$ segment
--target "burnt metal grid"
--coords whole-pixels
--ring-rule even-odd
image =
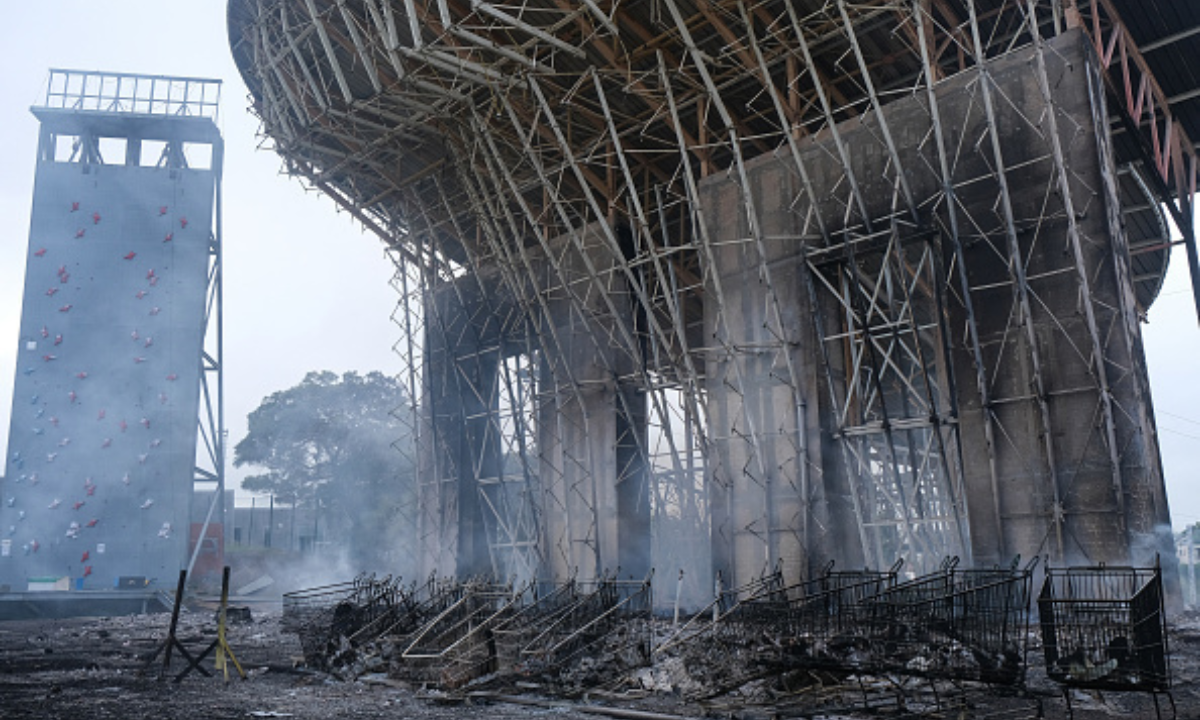
[[[1069,704],[1071,687],[1119,691],[1142,691],[1154,694],[1157,708],[1157,694],[1164,693],[1170,698],[1171,675],[1161,567],[1097,567],[1048,568],[1038,599],[1038,607],[1047,673],[1051,679],[1062,685]]]
[[[385,578],[377,579],[372,575],[362,575],[350,581],[289,592],[283,595],[282,630],[297,634],[307,663],[321,668],[343,638],[358,641],[373,639],[369,634],[383,622],[405,606],[414,593],[414,588],[404,589],[399,579]]]
[[[568,617],[575,613],[586,593],[582,585],[572,579],[567,582],[546,587],[536,583],[533,589],[536,597],[518,610],[493,630],[500,667],[518,673],[525,672],[523,649],[544,631],[545,627],[558,623],[561,618]]]
[[[781,569],[773,571],[736,588],[724,589],[720,587],[720,577],[717,578],[717,589],[711,601],[702,607],[674,629],[669,636],[655,646],[654,653],[659,656],[674,647],[713,634],[719,622],[731,612],[745,603],[750,603],[765,598],[779,598],[786,587]]]
[[[351,666],[360,653],[387,656],[390,676],[453,690],[488,674],[554,676],[558,680],[574,675],[578,684],[597,664],[597,658],[607,658],[602,668],[614,677],[650,661],[653,639],[651,582],[601,578],[591,581],[556,584],[497,584],[482,579],[461,581],[430,577],[423,585],[405,585],[398,579],[361,576],[352,581],[285,593],[281,628],[298,636],[308,665],[337,673]]]
[[[604,504],[586,489],[601,479],[593,448],[570,441],[598,432],[587,398],[613,382],[645,392],[647,427],[674,428],[680,416],[690,428],[689,440],[653,463],[645,436],[626,428],[622,442],[663,488],[684,478],[688,521],[735,545],[740,585],[761,567],[816,555],[831,520],[816,511],[825,473],[809,428],[824,396],[838,410],[831,432],[851,480],[852,517],[867,564],[881,567],[899,552],[924,571],[942,552],[972,553],[968,513],[998,525],[980,533],[995,538],[1002,557],[1013,546],[1002,491],[1006,463],[1044,481],[1035,507],[1020,512],[1046,528],[1040,548],[1063,560],[1077,550],[1071,524],[1088,512],[1075,507],[1067,479],[1084,461],[1056,444],[1057,400],[1047,388],[1045,340],[1035,326],[1063,328],[1082,317],[1082,336],[1057,339],[1085,374],[1097,421],[1090,425],[1088,465],[1107,464],[1122,530],[1166,508],[1121,508],[1126,485],[1160,476],[1156,467],[1130,468],[1129,457],[1154,458],[1154,447],[1132,447],[1126,421],[1153,426],[1136,401],[1117,400],[1112,388],[1144,384],[1136,319],[1153,298],[1167,258],[1161,201],[1191,248],[1196,151],[1117,11],[1140,26],[1159,8],[1137,3],[1006,0],[638,3],[230,2],[231,41],[265,131],[290,168],[379,234],[397,262],[399,346],[413,405],[417,454],[455,456],[422,390],[432,378],[479,400],[488,434],[516,441],[520,472],[497,471],[463,456],[424,472],[419,504],[410,511],[426,568],[449,567],[460,554],[458,517],[481,503],[497,577],[513,573],[514,563],[600,574]],[[791,354],[797,340],[783,324],[792,309],[766,246],[761,200],[746,179],[753,158],[772,155],[794,161],[796,193],[818,209],[806,217],[804,279],[826,356],[821,388],[805,388]],[[1113,117],[1133,122],[1116,138],[1122,180],[1106,175],[1101,189],[1080,187],[1058,142],[1070,135],[1069,117],[1054,108],[1046,38],[1082,31],[1096,55]],[[437,293],[494,290],[477,272],[487,268],[511,302],[463,305],[475,343],[491,343],[482,327],[498,322],[512,332],[498,353],[542,358],[538,382],[524,390],[464,370],[463,363],[429,364],[428,334],[464,326],[430,299]],[[1024,168],[1008,166],[998,124],[1009,103],[991,71],[1008,53],[1033,47],[1032,75],[1050,112],[1021,119],[1039,139],[1034,165],[1048,169],[1042,217],[1017,217],[1010,184]],[[754,338],[738,338],[730,319],[738,299],[721,277],[701,183],[723,173],[738,180],[745,232],[735,240],[764,289],[761,331]],[[892,210],[869,213],[847,153],[830,151],[849,185],[816,196],[799,145],[813,135],[834,136],[841,122],[875,122],[890,159],[883,182]],[[1071,277],[1081,295],[1069,314],[1044,302],[1043,278],[1029,278],[1020,262],[981,287],[963,267],[963,248],[984,239],[999,257],[1031,252],[1029,231],[1051,218],[1068,224],[1065,263],[1046,274]],[[1075,223],[1096,192],[1143,206],[1127,218],[1137,228],[1132,265],[1119,246],[1109,267],[1120,284],[1115,303],[1097,296],[1084,252],[1094,240]],[[902,164],[883,107],[905,96],[925,99],[930,168]],[[983,134],[969,139],[942,122],[936,87],[957,75],[973,77],[968,88]],[[769,375],[797,411],[795,420],[756,416],[754,358],[771,358]],[[971,147],[993,170],[991,211],[974,215],[957,195],[976,187],[959,164]],[[581,377],[569,361],[572,339],[552,320],[565,307],[574,327],[606,350],[596,358],[600,377]],[[520,443],[501,408],[522,407],[527,389],[547,411]],[[970,509],[962,487],[962,456],[987,455],[989,491],[975,494]],[[942,191],[918,206],[905,182],[917,172],[933,172]],[[762,510],[749,517],[725,513],[725,497],[762,494]],[[996,373],[1013,364],[1032,367],[1031,387],[1003,388]],[[946,330],[975,360],[956,376],[947,367]],[[944,265],[918,241],[933,214]],[[588,259],[590,248],[609,246],[610,263],[564,262],[564,249]],[[878,240],[892,243],[875,261],[846,251]],[[999,319],[1004,354],[980,331],[980,320]],[[730,421],[713,421],[714,369]],[[966,319],[942,328],[943,308],[929,306],[938,297]],[[977,415],[982,437],[961,437],[964,413]],[[786,518],[771,514],[783,492],[799,498]],[[474,472],[479,498],[465,497],[455,481]],[[975,387],[978,405],[963,410],[954,392]],[[793,459],[773,468],[767,458],[786,447]],[[623,463],[617,479],[636,478],[637,463]],[[538,519],[572,517],[548,533]],[[631,417],[630,399],[619,392],[614,402]],[[1012,288],[1011,297],[996,303],[995,285]],[[725,449],[746,460],[722,466]],[[694,489],[698,457],[706,482]],[[1032,232],[1035,247],[1057,241]]]
[[[546,618],[540,625],[537,632],[520,650],[519,671],[535,675],[548,670],[560,674],[568,672],[586,656],[599,654],[601,645],[611,640],[615,631],[620,630],[619,647],[607,650],[621,655],[622,671],[650,662],[653,640],[651,624],[653,605],[651,578],[640,581],[602,578],[594,582],[580,585],[575,602]]]
[[[829,563],[819,577],[791,585],[784,584],[780,572],[771,573],[741,588],[720,593],[709,606],[701,610],[655,647],[655,657],[682,656],[686,661],[705,663],[719,656],[724,673],[702,692],[715,695],[760,677],[777,675],[795,669],[855,672],[858,668],[855,651],[864,630],[867,602],[895,585],[902,562],[898,561],[890,569],[881,571],[867,569],[835,571]]]
[[[1020,569],[1016,560],[1009,568],[958,570],[956,559],[944,564],[940,571],[897,585],[867,599],[857,607],[866,642],[857,666],[868,672],[894,672],[942,678],[978,681],[995,685],[1023,685],[1027,666],[1029,609],[1034,561]]]
[[[734,689],[757,677],[774,676],[798,669],[881,676],[906,676],[942,680],[983,682],[990,685],[1021,686],[1025,680],[1032,574],[1037,562],[1018,567],[959,570],[956,558],[947,558],[936,571],[897,583],[898,565],[886,571],[845,571],[795,585],[782,592],[769,588],[733,606],[712,622],[687,625],[657,647],[658,654],[673,652],[687,658],[728,657],[726,666],[738,670],[721,679],[721,687]]]
[[[411,635],[398,660],[394,660],[389,671],[390,675],[416,681],[430,682],[444,688],[456,688],[497,669],[497,648],[494,629],[514,615],[526,600],[530,587],[515,588],[510,585],[481,582],[469,582],[458,586],[452,594],[454,600]]]

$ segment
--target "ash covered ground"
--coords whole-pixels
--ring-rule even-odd
[[[702,671],[711,696],[696,692],[695,670],[669,658],[652,669],[642,669],[611,678],[602,689],[585,689],[510,678],[487,678],[453,692],[431,690],[389,678],[386,672],[366,672],[349,682],[305,668],[299,641],[281,629],[279,607],[253,606],[251,621],[229,625],[228,640],[250,679],[204,677],[194,672],[178,683],[158,678],[159,661],[144,672],[145,660],[166,638],[169,614],[100,618],[0,622],[0,718],[242,718],[265,717],[320,718],[518,718],[543,716],[567,719],[602,716],[650,719],[661,716],[739,718],[824,718],[828,720],[888,717],[1015,718],[1068,717],[1060,690],[1045,677],[1036,636],[1031,638],[1029,681],[1025,693],[997,693],[982,685],[942,683],[931,687],[928,681],[796,673],[756,679],[717,693],[726,661],[715,656]],[[1200,614],[1172,617],[1170,641],[1177,718],[1200,718]],[[1154,717],[1154,705],[1148,694],[1073,692],[1076,719]],[[196,607],[182,614],[177,635],[190,651],[199,652],[217,636],[212,608]],[[171,663],[172,675],[188,665],[177,653]],[[1171,717],[1170,705],[1162,698],[1164,717]],[[203,665],[213,670],[211,655]]]

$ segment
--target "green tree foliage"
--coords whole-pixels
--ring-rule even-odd
[[[409,411],[402,385],[379,371],[362,376],[350,371],[342,376],[326,371],[309,373],[297,386],[271,394],[248,417],[249,432],[234,449],[234,467],[253,466],[267,471],[244,479],[244,489],[273,494],[278,502],[316,509],[321,537],[346,546],[362,569],[386,565],[390,550],[395,551],[396,533],[411,507],[415,484],[411,431],[396,416]]]

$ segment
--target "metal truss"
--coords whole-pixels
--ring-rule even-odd
[[[834,551],[881,568],[903,555],[917,571],[931,569],[947,552],[1000,558],[1031,549],[1065,557],[1099,551],[1089,523],[1105,513],[1130,532],[1146,532],[1166,515],[1136,319],[1156,292],[1167,254],[1143,256],[1161,264],[1134,277],[1120,199],[1138,196],[1151,226],[1165,227],[1150,198],[1166,200],[1190,247],[1195,153],[1108,0],[1084,6],[1049,0],[656,0],[642,4],[393,0],[244,0],[231,4],[235,56],[249,80],[257,113],[291,170],[327,193],[385,240],[397,265],[398,322],[421,473],[416,521],[424,565],[443,568],[474,552],[497,577],[599,575],[609,570],[623,528],[610,517],[618,503],[647,496],[657,532],[653,563],[685,569],[696,594],[710,593],[706,562],[680,548],[713,541],[714,566],[735,568],[734,587],[779,564],[802,580]],[[1056,98],[1057,38],[1075,33],[1096,49],[1085,69],[1090,116]],[[1120,108],[1145,155],[1109,144],[1105,98]],[[1033,82],[1019,98],[1000,66],[1020,55]],[[1084,149],[1101,159],[1093,171],[1075,167]],[[461,517],[482,516],[482,527],[464,535]],[[662,528],[676,528],[685,543],[665,543]],[[867,144],[879,161],[861,160]]]

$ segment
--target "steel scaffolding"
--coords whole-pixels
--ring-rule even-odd
[[[651,0],[646,3],[444,0],[232,0],[230,39],[264,129],[293,172],[327,193],[387,243],[396,264],[397,312],[421,485],[413,516],[424,566],[526,579],[685,567],[685,595],[709,598],[715,569],[736,587],[781,564],[793,580],[805,580],[830,557],[883,568],[901,556],[919,572],[951,553],[985,562],[1046,551],[1057,558],[1127,555],[1168,516],[1137,322],[1158,292],[1170,248],[1168,219],[1183,236],[1195,277],[1192,199],[1196,175],[1195,148],[1117,12],[1152,13],[1134,3],[1063,0]],[[1096,517],[1120,527],[1117,550],[1097,536]]]

